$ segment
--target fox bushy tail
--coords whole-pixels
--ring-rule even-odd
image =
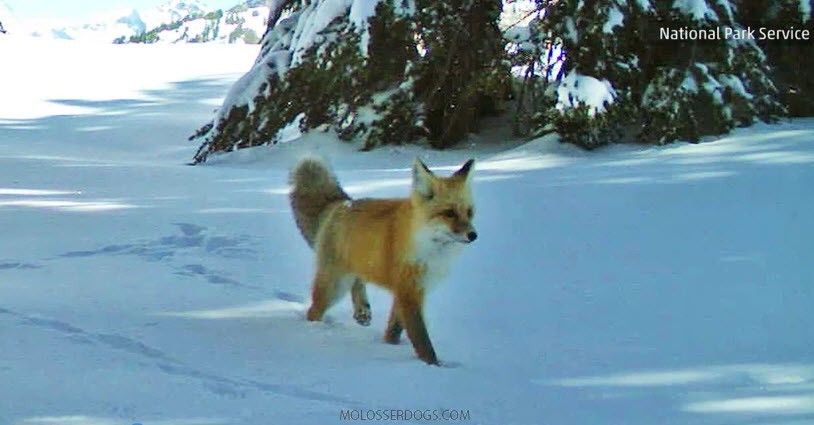
[[[306,158],[299,161],[290,174],[290,183],[292,187],[290,194],[290,200],[295,219],[298,227],[309,246],[313,247],[318,230],[324,213],[331,204],[338,202],[343,202],[351,199],[339,184],[337,178],[324,162],[315,158]]]

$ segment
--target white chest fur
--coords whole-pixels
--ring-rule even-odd
[[[422,266],[425,270],[420,283],[427,291],[431,290],[446,277],[452,263],[463,248],[463,244],[455,241],[447,234],[446,229],[430,226],[421,229],[414,237],[413,261]]]

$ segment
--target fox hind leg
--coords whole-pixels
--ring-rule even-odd
[[[351,295],[353,306],[353,316],[357,323],[363,326],[370,326],[372,315],[370,305],[367,297],[365,283],[358,277],[354,279],[351,289]]]
[[[354,279],[353,277],[345,276],[332,270],[318,270],[314,278],[312,289],[312,303],[306,315],[308,321],[321,321],[326,311],[339,300],[346,295],[349,290]]]

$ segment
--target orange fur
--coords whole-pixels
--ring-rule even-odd
[[[321,320],[327,309],[352,289],[356,321],[369,323],[369,307],[362,282],[369,282],[387,289],[394,295],[394,302],[385,336],[385,342],[398,343],[402,329],[406,330],[419,358],[430,364],[437,364],[438,360],[426,329],[423,316],[423,306],[426,293],[434,282],[442,277],[452,256],[461,246],[474,240],[477,236],[472,225],[473,208],[470,186],[471,161],[450,177],[437,177],[418,160],[413,169],[413,190],[410,198],[398,199],[376,199],[338,200],[324,206],[315,219],[318,223],[314,240],[317,268],[312,289],[312,304],[307,313],[308,320]],[[293,178],[292,205],[309,203],[298,198],[298,194],[319,192],[312,187],[303,187],[309,183]],[[335,181],[326,167],[320,181]],[[343,193],[337,184],[325,189],[329,193]],[[297,167],[315,167],[312,159],[309,163]]]

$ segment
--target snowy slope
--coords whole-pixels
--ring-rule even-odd
[[[186,2],[175,0],[166,7],[171,11],[184,10],[182,14],[176,13],[169,19],[160,20],[149,19],[146,32],[149,38],[146,42],[167,44],[182,43],[240,43],[257,44],[266,29],[266,20],[270,12],[269,8],[263,1],[253,0],[248,0],[226,10],[214,10],[206,9],[202,3],[194,7]],[[160,16],[169,16],[163,9],[158,9]]]
[[[204,2],[197,0],[171,0],[154,8],[136,9],[122,9],[103,12],[82,22],[73,22],[57,18],[18,22],[3,17],[10,14],[0,2],[0,22],[4,22],[7,30],[12,28],[17,36],[31,36],[48,40],[72,40],[108,43],[129,41],[131,37],[153,32],[160,43],[197,42],[239,43],[258,43],[266,28],[266,21],[270,9],[257,0],[235,1],[235,6],[218,13]]]
[[[111,43],[116,38],[124,34],[131,35],[142,33],[147,29],[147,25],[142,18],[138,10],[125,8],[102,12],[82,21],[67,20],[56,17],[45,19],[22,20],[16,23],[13,34],[17,37],[33,37],[48,40],[76,40],[86,42]]]
[[[269,8],[264,5],[253,7],[247,3],[218,13],[201,14],[196,17],[189,16],[179,20],[172,21],[173,25],[149,27],[148,30],[155,34],[155,42],[165,44],[192,42],[197,43],[228,43],[255,44],[259,43],[266,29],[266,20],[269,15]]]
[[[619,147],[586,154],[546,139],[499,149],[476,143],[470,149],[430,152],[411,146],[362,154],[320,133],[295,143],[246,151],[194,167],[186,166],[196,148],[185,137],[210,116],[231,83],[252,65],[258,49],[246,46],[84,46],[73,49],[56,74],[41,59],[66,55],[64,44],[12,44],[0,37],[0,49],[18,59],[6,67],[16,78],[0,78],[0,93],[14,93],[0,103],[0,323],[4,342],[0,355],[0,425],[74,424],[324,424],[356,422],[340,420],[341,410],[409,409],[415,411],[467,410],[470,424],[636,425],[695,424],[802,425],[814,421],[813,263],[811,186],[814,181],[814,119],[756,126],[708,143],[651,148]],[[327,324],[304,321],[313,256],[294,227],[285,195],[287,170],[298,157],[308,152],[326,155],[354,196],[400,196],[407,192],[409,162],[418,154],[442,173],[475,155],[478,241],[466,249],[447,281],[431,294],[426,313],[435,346],[446,368],[429,367],[415,359],[409,343],[394,347],[379,342],[389,305],[388,295],[372,290],[374,325],[364,329],[353,322],[348,300],[330,312]],[[161,69],[139,69],[142,63],[163,63]]]
[[[209,6],[204,2],[199,0],[171,0],[154,8],[143,11],[140,14],[148,29],[154,28],[162,24],[168,24],[182,19],[190,15],[201,15],[210,10]]]
[[[16,27],[16,19],[11,9],[6,2],[0,0],[0,24],[2,24],[2,28],[3,33],[8,30]]]

